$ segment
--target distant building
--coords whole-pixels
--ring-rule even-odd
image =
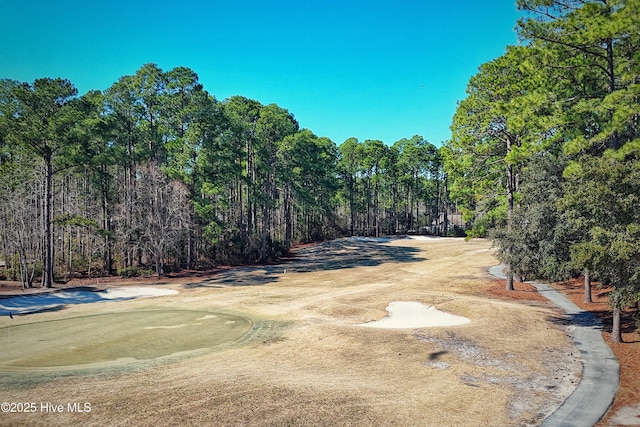
[[[464,229],[464,222],[460,213],[456,210],[449,210],[447,213],[441,212],[435,220],[431,224],[431,233],[435,235],[446,235],[450,231],[454,230],[455,228]]]

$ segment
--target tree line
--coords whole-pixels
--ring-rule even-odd
[[[159,275],[182,269],[206,269],[219,264],[267,263],[285,254],[293,244],[349,235],[375,236],[403,232],[450,233],[449,214],[456,209],[450,203],[440,150],[419,135],[387,145],[378,140],[359,141],[353,137],[339,145],[300,126],[292,113],[276,104],[266,105],[239,95],[220,101],[206,91],[193,70],[181,66],[165,72],[154,64],[145,64],[133,75],[123,76],[104,92],[93,90],[81,96],[70,81],[58,78],[40,78],[31,83],[0,79],[0,258],[8,268],[0,273],[31,288],[37,280],[45,287],[77,275],[134,275],[151,271]]]
[[[508,266],[507,288],[512,290],[514,277],[557,281],[580,275],[585,277],[585,301],[591,302],[591,279],[614,288],[609,297],[613,313],[612,340],[621,342],[620,315],[622,309],[640,301],[640,94],[640,1],[633,0],[518,0],[517,4],[523,15],[516,26],[523,43],[508,47],[504,55],[481,66],[478,73],[469,80],[466,98],[459,103],[452,124],[452,138],[442,150],[452,198],[458,201],[470,226],[470,236],[489,236],[494,239],[500,257]]]

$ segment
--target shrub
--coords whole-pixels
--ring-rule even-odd
[[[136,277],[141,276],[142,272],[138,267],[134,266],[130,266],[122,269],[119,269],[117,272],[118,275],[123,277],[125,278]]]

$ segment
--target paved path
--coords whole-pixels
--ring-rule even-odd
[[[535,286],[540,294],[544,296],[564,311],[569,319],[568,329],[572,334],[572,338],[581,354],[583,369],[581,380],[573,392],[558,409],[543,421],[542,426],[549,427],[583,427],[592,426],[602,418],[612,404],[619,385],[619,365],[612,351],[602,338],[602,324],[595,316],[588,312],[580,309],[567,298],[547,284],[527,282]],[[497,277],[507,279],[503,272],[504,264],[489,268],[489,273]]]

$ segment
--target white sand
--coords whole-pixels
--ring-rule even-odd
[[[143,297],[150,297],[171,295],[179,293],[176,290],[147,287],[122,287],[118,288],[109,288],[99,292],[83,291],[67,291],[28,295],[0,299],[0,315],[8,315],[10,312],[14,314],[24,314],[56,309],[64,305],[88,303],[111,301],[117,301],[128,300]]]
[[[462,325],[470,322],[470,319],[441,311],[432,306],[426,306],[417,302],[391,302],[386,309],[389,314],[384,318],[378,321],[369,322],[359,325],[367,327],[395,329],[433,327]]]
[[[178,291],[170,289],[165,289],[149,287],[121,287],[117,288],[109,288],[103,291],[96,293],[105,299],[125,299],[143,297],[147,297],[171,295],[178,294]]]
[[[448,237],[441,236],[425,235],[407,235],[406,238],[416,240],[447,240],[458,239],[460,238]]]

